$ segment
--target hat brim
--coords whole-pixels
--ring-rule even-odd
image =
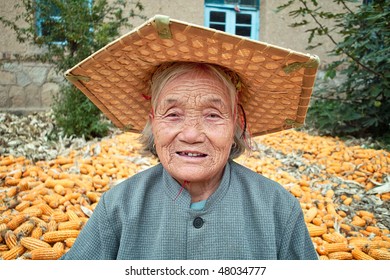
[[[252,137],[303,125],[309,104],[319,63],[319,57],[294,51],[212,29],[176,20],[163,16],[155,16],[139,27],[117,39],[67,71],[64,75],[78,88],[118,127],[125,130],[140,133],[146,124],[151,107],[150,100],[144,97],[148,95],[150,78],[159,65],[166,62],[183,61],[209,63],[220,65],[235,71],[241,78],[247,91],[240,98],[240,102],[244,109],[248,128]]]

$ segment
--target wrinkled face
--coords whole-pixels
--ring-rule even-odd
[[[227,89],[219,80],[204,73],[187,73],[176,78],[167,83],[158,97],[156,110],[151,118],[156,150],[161,163],[171,176],[181,183],[185,181],[203,183],[215,180],[219,180],[222,176],[224,167],[227,162],[233,141],[234,127],[234,119],[232,113],[232,106]]]

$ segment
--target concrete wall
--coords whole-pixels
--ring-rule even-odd
[[[328,38],[324,36],[318,41],[313,41],[312,45],[322,42],[322,46],[309,51],[307,50],[309,34],[306,30],[317,26],[310,17],[306,18],[311,22],[308,26],[296,27],[295,28],[288,26],[302,19],[296,17],[295,19],[288,15],[288,12],[294,9],[295,7],[276,12],[277,7],[283,3],[287,3],[287,0],[261,0],[260,39],[272,44],[275,44],[287,48],[305,53],[309,52],[309,53],[318,55],[320,57],[322,66],[323,66],[335,60],[335,58],[328,56],[328,52],[334,48],[334,43]],[[341,7],[334,4],[334,1],[318,1],[325,12],[326,11],[336,13],[340,12]],[[332,22],[321,21],[325,26],[330,26]],[[340,37],[333,35],[337,41]],[[310,1],[307,1],[310,7]]]
[[[55,94],[58,90],[58,85],[62,80],[61,76],[56,75],[50,65],[43,64],[32,61],[17,61],[16,57],[42,52],[39,48],[27,43],[21,44],[17,42],[16,37],[12,30],[0,25],[1,38],[0,45],[0,111],[30,111],[41,110],[49,108]],[[276,13],[276,7],[288,0],[261,0],[260,15],[260,40],[302,52],[306,52],[308,34],[304,32],[305,28],[292,28],[288,26],[293,20],[288,16],[287,11]],[[164,14],[176,19],[203,25],[204,21],[204,0],[141,0],[145,8],[143,14],[150,17],[156,14]],[[22,11],[13,9],[15,1],[0,0],[0,16],[11,18]],[[323,65],[330,62],[331,58],[326,54],[333,46],[329,40],[324,40],[321,48],[315,49],[312,53],[319,55]],[[330,1],[322,1],[322,5],[331,9],[335,5]],[[144,21],[140,19],[133,19],[132,24],[136,27]],[[125,34],[131,30],[122,30]]]

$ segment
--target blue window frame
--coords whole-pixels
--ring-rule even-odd
[[[239,1],[225,0],[205,0],[205,13],[204,22],[205,26],[219,30],[224,31],[228,33],[242,36],[257,40],[259,39],[260,16],[259,11],[259,0],[243,0]]]
[[[61,16],[60,9],[50,0],[35,0],[39,4],[36,13],[36,26],[37,36],[40,37],[47,36],[51,35],[51,29],[53,26],[61,21]],[[65,38],[60,35],[56,37],[58,38],[54,38],[54,44],[65,44],[66,42]],[[86,0],[90,9],[92,8],[92,0]],[[42,10],[39,8],[43,6],[45,7],[44,18],[42,15]],[[60,0],[65,1],[67,0]]]
[[[57,6],[52,3],[53,2],[42,0],[37,0],[38,4],[46,5],[48,9],[48,12],[49,16],[47,17],[43,17],[42,15],[42,11],[39,5],[36,13],[36,17],[37,35],[40,37],[47,36],[51,34],[51,30],[52,26],[61,20],[60,11]],[[56,38],[58,42],[59,43],[64,42],[64,38]]]

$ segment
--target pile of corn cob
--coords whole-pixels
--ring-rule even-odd
[[[312,136],[305,133],[292,130],[253,139],[254,151],[249,154],[242,155],[237,161],[262,174],[280,183],[300,201],[310,235],[321,259],[390,259],[390,237],[388,212],[390,203],[390,192],[387,181],[390,163],[390,156],[388,152],[381,150],[364,149],[358,146],[347,147],[340,139]],[[136,173],[157,163],[156,159],[143,154],[137,141],[138,136],[130,133],[122,133],[78,150],[72,150],[68,155],[45,161],[32,162],[26,158],[9,155],[0,157],[0,258],[5,260],[16,259],[48,260],[60,258],[72,245],[96,206],[102,193],[114,186],[120,181]]]
[[[300,202],[309,232],[320,258],[324,260],[330,259],[357,260],[381,259],[390,260],[390,153],[386,151],[363,148],[359,146],[348,146],[338,138],[312,136],[306,133],[291,130],[256,138],[256,151],[249,156],[240,157],[239,161],[250,168],[278,182],[292,193]]]

